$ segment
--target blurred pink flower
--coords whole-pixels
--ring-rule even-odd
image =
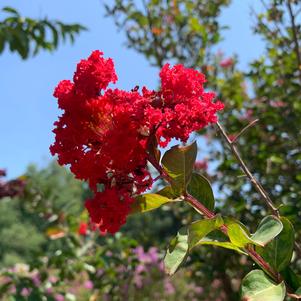
[[[19,293],[24,297],[28,297],[30,295],[31,291],[30,289],[26,288],[22,288],[21,292]]]
[[[286,105],[286,103],[282,101],[278,100],[277,101],[273,100],[271,100],[270,103],[271,107],[278,108],[285,107]]]
[[[54,297],[55,300],[58,301],[64,301],[65,299],[63,295],[61,294],[56,294]]]
[[[223,59],[220,63],[220,67],[225,68],[225,69],[233,66],[234,62],[235,61],[231,58],[227,58]]]
[[[90,290],[93,289],[94,286],[92,281],[91,280],[87,280],[86,282],[85,280],[84,286],[85,288]]]
[[[164,287],[166,294],[171,295],[175,293],[175,289],[172,283],[168,280],[168,279],[164,281]]]
[[[40,286],[41,282],[40,277],[38,273],[37,273],[32,276],[32,280],[35,286],[38,287]]]

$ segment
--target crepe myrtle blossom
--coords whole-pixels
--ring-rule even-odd
[[[160,72],[161,88],[157,91],[149,90],[144,86],[140,92],[138,86],[130,91],[108,88],[109,83],[115,83],[117,79],[112,59],[105,59],[102,52],[96,50],[86,59],[80,61],[74,74],[73,81],[65,80],[61,81],[55,89],[54,95],[58,100],[58,107],[64,111],[54,124],[55,142],[50,148],[51,153],[58,156],[58,162],[62,165],[69,165],[76,178],[87,181],[94,193],[94,197],[86,201],[86,207],[89,212],[91,220],[103,232],[115,233],[125,223],[135,196],[150,188],[153,181],[147,167],[149,143],[155,140],[161,147],[165,147],[171,139],[176,138],[186,143],[190,133],[217,121],[216,113],[224,107],[220,101],[214,102],[215,94],[211,92],[205,92],[203,86],[206,80],[203,74],[195,70],[179,65],[172,67],[167,63]]]

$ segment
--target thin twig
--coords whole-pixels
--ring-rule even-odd
[[[293,35],[293,40],[295,53],[297,58],[298,66],[299,78],[301,82],[301,57],[299,44],[298,39],[298,32],[295,21],[295,16],[292,9],[291,2],[290,0],[287,0],[287,6],[289,13],[291,24],[292,31]]]
[[[230,139],[225,130],[219,122],[216,123],[216,124],[219,131],[226,141],[231,150],[233,154],[236,158],[240,165],[242,169],[251,182],[255,188],[267,205],[272,211],[274,215],[279,216],[279,214],[278,210],[273,203],[268,194],[259,182],[251,172],[241,157],[241,156],[235,145]]]
[[[230,148],[233,154],[239,163],[243,171],[255,188],[262,198],[266,204],[271,210],[274,216],[279,217],[280,217],[279,211],[278,210],[261,184],[253,175],[250,171],[247,166],[244,162],[239,152],[228,136],[225,130],[219,122],[217,122],[217,127],[219,131],[223,137]],[[301,246],[296,242],[295,241],[294,246],[299,258],[301,258]]]
[[[231,143],[235,143],[240,136],[251,127],[255,125],[259,120],[260,119],[255,119],[242,129],[231,141]]]

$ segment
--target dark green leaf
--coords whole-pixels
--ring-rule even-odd
[[[197,146],[196,141],[190,145],[186,146],[175,146],[173,147],[165,153],[162,159],[162,165],[164,169],[167,173],[171,179],[171,184],[173,188],[176,192],[182,193],[186,191],[187,186],[190,181],[192,173],[194,163],[196,158],[197,152]]]
[[[214,204],[215,202],[213,193],[210,182],[203,176],[199,174],[193,172],[190,183],[188,185],[187,191],[195,198],[201,202],[207,208],[212,211],[214,208]]]
[[[15,16],[19,16],[19,15],[18,11],[11,7],[6,7],[2,8],[2,11],[11,13],[17,15]]]
[[[286,268],[281,271],[281,274],[283,278],[288,285],[289,286],[293,289],[296,290],[300,287],[301,287],[301,276],[297,275],[288,265]]]

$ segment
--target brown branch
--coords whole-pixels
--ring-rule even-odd
[[[253,260],[255,262],[262,268],[278,283],[282,281],[282,279],[281,275],[270,266],[252,247],[247,247],[243,249]],[[199,212],[203,213],[204,214],[206,218],[212,218],[216,216],[214,213],[204,206],[204,205],[189,194],[185,195],[185,200],[193,207]],[[221,226],[220,230],[225,234],[228,236],[228,229],[226,225],[225,224]]]
[[[250,171],[249,169],[241,157],[241,156],[238,150],[235,145],[230,139],[227,134],[225,130],[219,122],[216,123],[216,124],[219,131],[223,137],[225,139],[233,154],[239,163],[242,169],[251,182],[255,188],[267,205],[272,211],[275,216],[279,216],[279,214],[278,210],[273,203],[268,194],[265,190],[260,183]]]
[[[283,282],[282,276],[276,271],[256,252],[252,246],[247,246],[244,250],[253,260],[255,262],[274,279],[277,283]],[[203,214],[207,218],[213,218],[217,215],[210,210],[200,202],[191,195],[187,193],[184,194],[185,201],[198,211],[198,212]],[[151,156],[148,157],[149,162],[156,168],[160,175],[165,176],[165,180],[170,180],[169,176],[168,176],[157,160]],[[221,231],[228,236],[228,230],[227,225],[223,224],[220,228]],[[233,146],[229,138],[225,132],[225,137],[229,143]]]
[[[295,20],[295,16],[293,12],[291,4],[291,0],[287,0],[287,6],[289,13],[291,25],[293,36],[293,40],[295,53],[297,58],[298,65],[298,69],[300,82],[301,82],[301,57],[299,44],[298,39],[298,33]]]
[[[255,119],[242,129],[234,138],[234,139],[231,140],[231,143],[235,143],[235,141],[237,141],[240,136],[251,127],[255,125],[259,120],[260,119]]]
[[[219,122],[217,122],[217,127],[219,131],[223,137],[230,148],[233,154],[237,160],[246,176],[248,177],[250,181],[266,204],[271,210],[274,216],[279,217],[280,217],[279,211],[278,210],[261,184],[254,176],[250,171],[245,163],[241,157],[241,156],[238,150],[234,144],[230,139],[227,134],[225,130]],[[301,247],[296,241],[295,244],[295,250],[297,253],[299,258],[301,258]]]

